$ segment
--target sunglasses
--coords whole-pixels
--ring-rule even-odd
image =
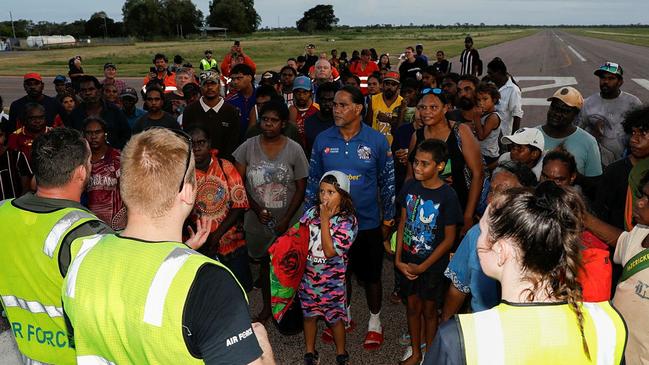
[[[419,94],[423,95],[421,96],[431,94],[437,95],[441,95],[445,92],[442,89],[438,88],[426,88],[420,91],[422,92]]]
[[[182,192],[185,183],[185,179],[188,171],[193,149],[192,138],[185,132],[181,130],[177,129],[171,129],[163,127],[154,126],[144,130],[146,131],[150,130],[163,129],[170,131],[187,142],[188,147],[187,152],[187,159],[186,157],[184,172],[182,176],[179,188],[179,193]]]

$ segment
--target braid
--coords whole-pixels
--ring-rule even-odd
[[[572,245],[566,245],[565,265],[566,267],[562,291],[565,292],[567,302],[575,313],[582,340],[582,345],[584,352],[589,360],[591,359],[589,349],[584,332],[584,317],[581,309],[582,295],[582,290],[581,286],[577,280],[577,275],[581,265],[581,257],[579,247]]]

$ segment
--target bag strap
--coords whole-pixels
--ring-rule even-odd
[[[622,275],[620,279],[620,283],[626,280],[637,273],[649,267],[649,248],[646,248],[634,256],[624,265]]]

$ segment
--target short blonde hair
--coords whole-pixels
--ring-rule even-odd
[[[132,137],[121,153],[121,165],[120,192],[123,200],[129,211],[137,212],[152,218],[158,218],[165,215],[172,207],[174,199],[178,193],[180,182],[185,171],[188,149],[191,155],[188,169],[184,177],[184,182],[196,186],[195,168],[193,155],[186,139],[170,130],[163,128],[153,128]]]

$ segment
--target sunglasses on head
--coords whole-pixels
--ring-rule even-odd
[[[185,178],[187,174],[192,154],[192,149],[193,147],[192,142],[192,138],[185,132],[179,129],[173,129],[155,126],[145,129],[146,131],[150,130],[161,129],[165,129],[173,133],[181,138],[186,141],[188,146],[187,153],[187,158],[186,158],[184,171],[182,176],[179,188],[179,193],[182,192],[185,182]]]

